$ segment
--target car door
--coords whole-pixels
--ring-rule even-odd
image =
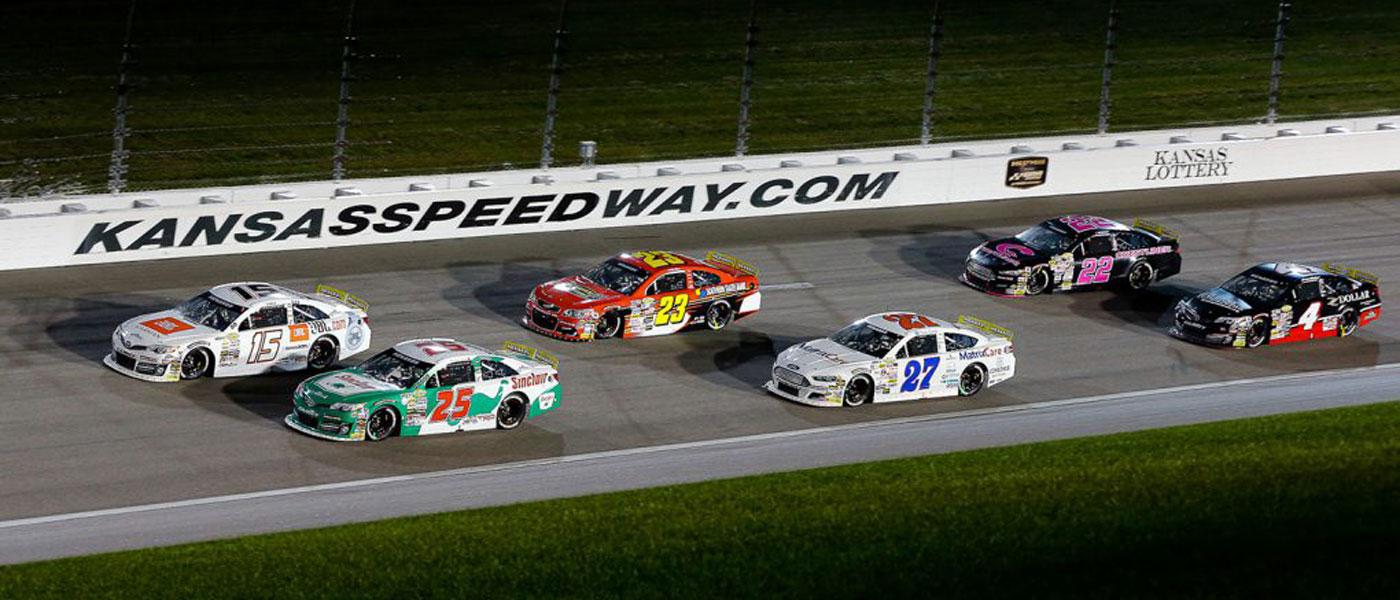
[[[1296,282],[1288,294],[1294,323],[1289,334],[1290,338],[1308,339],[1322,332],[1322,324],[1335,313],[1325,305],[1319,276]]]
[[[662,335],[678,331],[690,322],[690,307],[694,298],[687,271],[681,267],[661,271],[654,275],[643,289],[643,296],[639,302],[635,302],[632,314],[633,323],[629,329],[634,336]]]
[[[288,307],[287,303],[275,302],[257,305],[248,312],[239,323],[238,332],[240,355],[243,359],[239,371],[245,373],[255,373],[268,371],[277,368],[286,368],[295,366],[287,364],[286,358],[292,352],[287,348],[292,345],[289,328]],[[304,358],[302,364],[297,366],[304,366]],[[231,368],[230,373],[235,374]]]
[[[1074,287],[1102,284],[1108,282],[1114,271],[1114,241],[1112,235],[1105,231],[1100,231],[1089,236],[1077,245],[1074,252],[1076,263],[1074,281]]]
[[[475,403],[476,383],[475,366],[470,358],[461,358],[443,362],[426,383],[428,400],[427,419],[419,433],[439,433],[455,431],[466,423]]]
[[[933,332],[911,336],[905,343],[899,354],[900,358],[898,366],[899,384],[894,390],[894,400],[908,400],[931,397],[940,394],[942,386],[939,377],[939,372],[945,369],[938,333]]]

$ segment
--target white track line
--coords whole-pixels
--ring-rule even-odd
[[[270,490],[19,519],[0,522],[0,529],[110,516],[318,492],[350,489],[417,480],[585,461],[627,456],[746,443],[839,431],[1028,411],[1176,393],[1217,389],[1263,383],[1273,383],[1394,369],[1400,369],[1400,363],[1389,363],[1373,366],[1308,372],[1196,384],[1175,387],[1134,391],[918,416],[878,420],[860,423],[802,429],[709,440],[606,451],[492,465]]]
[[[807,282],[795,282],[793,283],[769,284],[768,285],[760,284],[760,291],[778,291],[787,290],[808,289],[815,288],[814,284]]]

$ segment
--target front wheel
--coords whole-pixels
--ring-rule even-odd
[[[507,430],[515,429],[520,426],[525,420],[528,408],[528,404],[523,397],[516,396],[512,396],[504,400],[498,408],[496,421],[498,429]]]
[[[1026,285],[1026,295],[1038,295],[1047,291],[1050,286],[1051,278],[1049,271],[1043,267],[1037,267],[1031,273]]]
[[[859,406],[869,403],[873,398],[873,382],[867,377],[862,376],[853,378],[847,386],[843,396],[843,405],[850,407]]]
[[[209,352],[200,348],[196,348],[187,353],[180,363],[180,376],[182,380],[191,380],[199,378],[207,374],[212,363]]]
[[[393,435],[398,423],[398,414],[393,408],[383,407],[371,414],[366,423],[366,437],[371,441],[381,441]]]
[[[973,396],[979,392],[985,386],[987,378],[987,373],[985,368],[979,364],[973,364],[965,369],[960,376],[958,392],[960,396]]]
[[[1269,326],[1267,321],[1263,318],[1258,318],[1251,323],[1246,333],[1246,346],[1250,348],[1255,348],[1263,345],[1267,342],[1269,335]]]
[[[618,313],[614,312],[608,312],[603,315],[598,323],[595,338],[609,338],[616,337],[621,330],[622,320]]]
[[[711,304],[706,311],[706,324],[713,330],[721,330],[733,321],[733,310],[729,303],[724,301],[718,301]]]

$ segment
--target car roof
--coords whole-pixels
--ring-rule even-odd
[[[643,270],[649,273],[679,267],[708,267],[713,269],[714,267],[692,257],[679,253],[668,251],[640,250],[632,252],[619,254],[615,258],[620,261]],[[663,267],[651,267],[639,256],[648,252],[664,253],[679,260],[680,264],[668,264]]]
[[[1043,224],[1053,224],[1066,229],[1077,235],[1098,231],[1129,231],[1133,228],[1118,221],[1093,215],[1072,214],[1046,220]],[[1069,228],[1064,222],[1068,219],[1078,219],[1093,225],[1092,227],[1080,231]]]
[[[1250,270],[1265,275],[1269,275],[1288,280],[1295,281],[1310,277],[1328,274],[1326,270],[1312,266],[1286,262],[1265,262],[1257,265]]]
[[[210,288],[209,292],[218,299],[240,307],[247,307],[268,300],[279,301],[308,300],[309,296],[300,292],[276,285],[263,282],[248,281],[227,283]],[[256,289],[256,296],[250,299],[237,289],[242,287],[246,292]]]
[[[947,321],[908,311],[892,311],[870,315],[860,320],[871,326],[901,335],[908,335],[915,332],[928,333],[939,330],[956,329],[962,329]]]
[[[484,348],[449,338],[421,338],[399,342],[392,347],[395,351],[416,360],[435,365],[448,360],[463,358],[473,358],[484,355],[494,355],[496,354]],[[448,344],[453,344],[463,349],[460,350],[450,350],[444,347]],[[442,351],[429,352],[428,349],[432,348],[436,343]]]

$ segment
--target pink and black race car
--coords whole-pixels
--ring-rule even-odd
[[[1175,234],[1160,226],[1138,220],[1131,227],[1105,218],[1083,215],[1070,215],[1044,221],[1014,236],[990,241],[975,248],[965,261],[965,271],[960,280],[972,287],[994,295],[1023,296],[1116,284],[1131,290],[1139,290],[1157,281],[1178,273],[1181,268],[1180,247]]]

